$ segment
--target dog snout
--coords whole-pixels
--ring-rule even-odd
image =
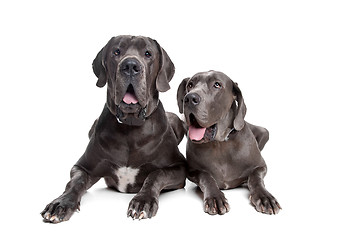
[[[121,73],[127,76],[134,76],[139,74],[141,70],[141,65],[139,61],[135,58],[128,58],[124,60],[123,60],[121,64],[120,69]]]
[[[199,104],[201,100],[200,96],[196,93],[190,93],[186,95],[184,100],[185,104],[191,104],[189,105],[195,106]]]

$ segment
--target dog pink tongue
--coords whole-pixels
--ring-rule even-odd
[[[134,104],[138,103],[138,101],[135,95],[131,93],[126,93],[123,99],[123,101],[127,104]]]
[[[193,126],[189,126],[189,137],[191,140],[200,141],[204,136],[206,129],[207,128],[197,128]]]

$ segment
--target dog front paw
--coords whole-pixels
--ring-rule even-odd
[[[260,189],[262,190],[258,190],[251,193],[249,198],[252,204],[258,212],[259,212],[272,215],[273,214],[277,214],[282,209],[280,205],[276,199],[265,189]]]
[[[60,222],[68,220],[77,209],[80,210],[79,206],[80,204],[78,201],[71,198],[67,196],[60,196],[60,197],[56,199],[46,206],[44,210],[41,212],[41,216],[43,217],[45,222],[56,223],[60,223]]]
[[[205,212],[211,215],[219,214],[222,215],[230,211],[230,206],[227,200],[222,192],[217,193],[219,194],[211,195],[204,199],[204,212]]]
[[[154,197],[149,194],[143,194],[139,193],[130,201],[127,214],[128,217],[132,217],[134,219],[139,219],[139,220],[143,219],[150,218],[156,215],[158,208],[158,198]]]

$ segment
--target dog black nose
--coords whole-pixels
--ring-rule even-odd
[[[200,96],[196,93],[190,93],[186,95],[184,100],[186,104],[189,104],[194,105],[194,106],[199,104],[201,100]]]
[[[130,58],[126,59],[121,63],[120,70],[122,73],[128,76],[133,76],[139,74],[141,69],[140,63],[137,59],[133,58]]]

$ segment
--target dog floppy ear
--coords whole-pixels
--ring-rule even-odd
[[[97,80],[96,86],[100,87],[104,87],[106,83],[107,79],[105,67],[103,63],[103,54],[105,46],[99,52],[93,61],[92,65],[94,74],[98,77],[98,82]]]
[[[184,112],[183,106],[183,102],[186,92],[186,85],[188,81],[191,78],[185,78],[181,83],[178,88],[177,93],[177,101],[179,109],[179,112],[182,113]]]
[[[94,74],[98,77],[98,80],[96,84],[99,87],[104,87],[107,81],[106,63],[105,59],[107,50],[107,45],[108,47],[109,43],[114,37],[99,51],[99,52],[93,61],[92,65]]]
[[[156,89],[160,92],[165,92],[170,89],[170,87],[169,83],[171,80],[175,72],[175,67],[173,63],[168,55],[164,49],[154,40],[160,53],[160,69],[157,76],[156,81]]]
[[[233,86],[233,91],[236,97],[237,105],[236,113],[235,114],[235,118],[233,124],[235,130],[239,131],[245,126],[245,122],[244,118],[246,114],[246,107],[241,91],[238,86],[237,83],[234,83]]]

